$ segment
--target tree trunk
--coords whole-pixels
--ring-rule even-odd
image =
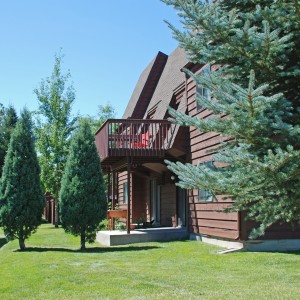
[[[58,190],[55,195],[55,213],[54,220],[55,218],[54,225],[55,223],[55,228],[58,228],[59,220],[59,207],[58,194]]]
[[[85,250],[86,249],[85,246],[85,231],[82,231],[80,237],[81,235],[81,250]]]
[[[19,242],[20,250],[22,251],[26,249],[25,245],[25,241],[23,235],[23,230],[20,230],[19,235]]]

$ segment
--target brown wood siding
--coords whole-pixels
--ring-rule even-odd
[[[231,206],[232,201],[229,199],[225,200],[223,196],[218,196],[219,200],[216,202],[198,202],[198,190],[189,191],[189,216],[188,214],[189,222],[189,229],[192,233],[224,238],[231,239],[239,239],[239,213],[235,212],[229,213],[224,213],[223,210]]]
[[[125,172],[120,172],[118,175],[118,186],[119,196],[119,200],[118,205],[119,203],[119,209],[127,210],[127,204],[124,203],[124,196],[123,185],[126,181],[127,183],[127,171],[123,171]],[[130,190],[131,200],[132,198],[132,188],[133,184],[132,180],[132,176],[131,177],[131,181]],[[129,207],[131,208],[130,212],[131,218],[131,223],[132,221],[132,205]],[[124,219],[123,221],[125,221]]]
[[[217,195],[217,202],[198,202],[198,190],[191,190],[188,194],[188,217],[189,231],[192,233],[229,239],[239,239],[240,235],[240,230],[239,213],[231,213],[227,214],[223,212],[224,209],[230,207],[232,202],[230,199],[225,199],[224,195]],[[222,142],[227,140],[227,138],[222,137],[217,133],[213,132],[203,133],[193,127],[189,127],[190,145],[190,151],[189,155],[191,163],[195,165],[201,162],[209,161],[215,152],[208,152],[208,150],[213,150]],[[197,112],[195,96],[196,90],[194,79],[190,78],[187,81],[187,114],[193,117],[206,118],[213,116],[211,112],[206,109]]]
[[[271,227],[267,229],[265,235],[257,238],[259,240],[281,239],[300,239],[300,225],[295,224],[294,227],[290,224],[286,223],[280,224],[278,223],[271,226]],[[245,220],[241,223],[242,235],[242,239],[247,240],[252,229],[258,227],[258,223],[249,220]],[[245,217],[245,213],[243,213],[242,216],[243,220]]]
[[[164,226],[175,226],[176,206],[176,186],[173,184],[167,184],[161,186],[161,225]]]
[[[257,239],[269,240],[270,239],[300,239],[300,227],[299,225],[295,225],[294,227],[290,224],[275,224],[268,229],[263,237]]]
[[[124,203],[124,198],[123,185],[126,181],[127,183],[127,172],[120,172],[118,175],[118,181],[119,201],[119,205],[120,209],[125,209],[127,208],[127,204]]]
[[[145,178],[134,175],[133,178],[133,189],[132,200],[133,198],[132,207],[132,218],[134,223],[139,219],[143,218],[147,220],[148,221],[150,220],[150,216],[149,205],[150,199],[149,194],[150,196],[149,186],[149,182],[150,181]]]
[[[174,141],[173,148],[180,152],[179,153],[184,155],[185,154],[189,151],[189,145],[188,134],[189,136],[188,128],[180,127],[177,133],[176,137]]]
[[[147,221],[150,221],[150,187],[149,180],[145,178],[135,175],[131,175],[131,188],[130,192],[131,196],[131,222],[136,222],[137,218],[145,217]],[[127,180],[127,171],[118,173],[119,208],[127,210],[127,204],[124,203],[123,185]]]
[[[232,230],[228,230],[223,228],[213,228],[194,226],[189,226],[189,231],[192,232],[203,235],[211,237],[223,238],[233,240],[237,240],[239,237],[239,231]],[[198,231],[200,232],[195,232]]]
[[[217,202],[209,203],[198,203],[198,190],[189,191],[189,228],[190,232],[206,235],[230,239],[238,239],[247,240],[250,233],[253,228],[258,226],[257,223],[245,220],[245,213],[231,213],[227,214],[221,211],[230,206],[231,201],[224,196],[217,196]],[[208,150],[216,149],[220,142],[228,140],[228,138],[221,137],[218,133],[213,132],[203,133],[195,128],[190,127],[189,136],[190,134],[190,145],[189,162],[195,165],[199,162],[204,162],[210,160],[212,156],[215,152],[208,153]],[[291,227],[291,224],[275,224],[268,229],[263,237],[257,238],[262,240],[275,239],[291,239],[300,238],[300,226]],[[187,112],[190,116],[204,119],[214,116],[211,112],[205,109],[198,112],[197,110],[195,98],[196,89],[194,80],[190,77],[187,81]],[[200,68],[194,72],[196,73],[200,72]],[[225,165],[218,165],[221,167]]]

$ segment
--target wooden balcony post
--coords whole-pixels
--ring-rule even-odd
[[[110,179],[111,175],[111,167],[110,165],[108,169],[108,173],[107,177],[108,175],[107,186],[107,201],[109,204],[110,200],[111,186],[111,179],[110,181],[111,177]]]
[[[116,209],[115,208],[115,196],[116,180],[116,175],[115,171],[112,171],[112,210]]]
[[[111,192],[112,196],[111,203],[111,210],[114,210],[115,208],[115,171],[112,171],[112,175],[111,190],[112,190]],[[112,221],[112,230],[115,230],[115,222],[113,218]]]
[[[131,162],[130,157],[127,157],[127,177],[128,191],[128,195],[127,212],[127,233],[130,234],[130,226],[131,220],[130,222],[131,215],[131,211],[130,213],[131,207],[131,172]]]

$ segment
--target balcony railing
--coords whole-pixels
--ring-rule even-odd
[[[143,119],[139,120],[125,119],[108,119],[96,133],[96,143],[97,149],[102,161],[110,157],[131,156],[163,156],[165,150],[169,149],[172,139],[172,123],[166,120],[153,120]]]

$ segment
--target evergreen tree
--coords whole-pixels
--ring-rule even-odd
[[[4,163],[5,156],[9,145],[11,134],[13,130],[15,127],[17,120],[18,119],[17,114],[13,106],[9,106],[8,108],[4,108],[4,107],[0,108],[0,178],[2,174],[2,170]]]
[[[55,226],[58,227],[58,221],[59,201],[58,197],[61,185],[61,181],[68,153],[70,143],[69,139],[74,129],[77,118],[71,116],[71,111],[72,105],[75,99],[75,93],[72,85],[65,87],[71,74],[62,75],[61,69],[62,59],[62,55],[56,55],[54,67],[51,77],[41,81],[40,88],[34,90],[39,103],[39,108],[38,113],[40,117],[37,121],[36,133],[37,141],[37,149],[40,154],[39,159],[41,170],[41,178],[44,190],[51,193],[55,201]]]
[[[44,204],[44,198],[41,187],[40,176],[40,170],[34,144],[34,139],[32,129],[32,123],[30,114],[26,109],[21,113],[21,117],[17,123],[16,127],[12,134],[7,154],[5,160],[0,186],[0,219],[7,239],[11,239],[18,238],[21,251],[25,249],[25,241],[37,228],[41,223]]]
[[[259,228],[253,230],[250,237],[254,238],[263,234],[268,227],[277,222],[300,223],[300,217],[300,101],[300,37],[300,17],[298,1],[216,1],[212,3],[195,0],[161,0],[179,10],[185,30],[181,32],[170,25],[181,46],[186,50],[192,62],[202,64],[214,64],[219,66],[218,70],[197,76],[187,71],[195,80],[198,86],[206,87],[212,92],[210,101],[198,94],[196,99],[203,107],[212,111],[215,116],[204,119],[194,118],[171,110],[171,114],[177,117],[169,120],[182,125],[194,126],[202,132],[218,132],[222,136],[229,137],[226,141],[211,151],[219,151],[213,158],[215,166],[174,163],[168,162],[169,168],[179,176],[179,186],[190,189],[196,188],[209,190],[215,194],[224,194],[235,200],[232,210],[244,210],[248,212],[248,218],[255,220],[260,224]]]
[[[106,200],[104,183],[99,158],[94,141],[94,137],[89,126],[88,122],[82,122],[79,128],[72,139],[70,150],[64,174],[62,180],[62,185],[60,193],[61,207],[60,209],[62,226],[66,231],[76,236],[80,235],[81,241],[81,249],[85,249],[85,243],[94,241],[96,236],[96,229],[100,221],[105,218],[107,209],[107,204]]]
[[[5,112],[3,104],[1,102],[0,105],[0,122],[1,124],[4,116],[4,110]]]
[[[272,0],[256,1],[251,0],[239,1],[226,0],[218,1],[186,0],[161,0],[167,4],[174,6],[178,11],[185,30],[181,32],[169,24],[180,45],[186,50],[191,61],[197,63],[205,64],[209,63],[222,65],[222,73],[229,76],[233,81],[246,87],[250,70],[255,70],[257,83],[263,83],[267,81],[270,85],[268,93],[273,94],[280,92],[284,93],[285,98],[293,102],[297,108],[299,103],[300,76],[299,72],[300,66],[300,14],[299,1],[276,1]]]

